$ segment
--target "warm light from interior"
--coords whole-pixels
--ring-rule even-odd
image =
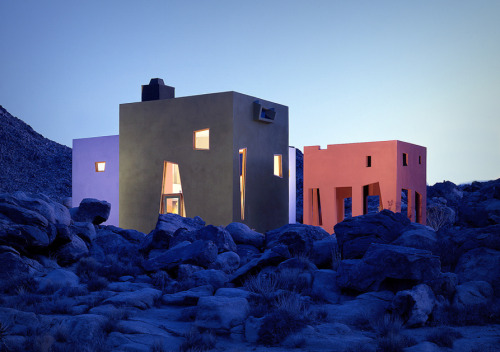
[[[180,176],[179,167],[177,163],[165,161],[164,163],[162,189],[162,193],[160,207],[160,214],[171,213],[178,214],[185,217],[185,207]]]
[[[98,172],[104,172],[105,170],[105,164],[107,164],[103,161],[101,162],[95,162],[95,171]]]
[[[202,130],[194,131],[194,149],[199,150],[208,150],[209,148],[209,129],[204,129]]]
[[[274,157],[274,175],[279,177],[283,177],[282,168],[282,155],[278,154],[275,154]]]
[[[240,202],[241,216],[241,220],[244,220],[245,208],[245,199],[246,177],[246,155],[247,149],[245,148],[241,148],[243,149],[239,149],[239,164],[240,186]]]

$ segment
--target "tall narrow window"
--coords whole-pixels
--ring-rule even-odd
[[[313,188],[312,191],[312,221],[313,221],[312,225],[317,226],[321,226],[322,224],[322,216],[321,207],[320,192],[319,188]]]
[[[180,175],[178,164],[166,161],[164,164],[162,188],[162,192],[160,208],[160,213],[164,214],[167,213],[172,213],[185,216],[185,208]]]
[[[282,168],[282,155],[280,154],[275,154],[274,157],[274,175],[279,177],[283,177]]]
[[[366,165],[367,167],[371,167],[371,163],[372,161],[371,156],[367,156],[366,159]]]
[[[419,156],[419,164],[421,164],[422,158],[423,157]]]
[[[247,149],[245,148],[241,148],[243,149],[239,149],[239,168],[240,190],[240,202],[241,216],[241,220],[245,220],[245,200],[246,178],[246,157]]]
[[[194,131],[193,136],[193,145],[195,150],[208,150],[209,148],[209,129],[204,129],[202,130]]]
[[[103,161],[101,162],[95,162],[95,171],[98,172],[104,172],[105,170],[105,164],[107,164]]]
[[[403,153],[403,166],[408,166],[408,155],[407,153]]]

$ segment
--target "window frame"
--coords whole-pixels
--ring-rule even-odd
[[[210,128],[206,128],[202,129],[193,131],[193,150],[210,150]],[[204,131],[208,131],[208,144],[207,148],[199,148],[197,147],[196,138],[196,134]]]

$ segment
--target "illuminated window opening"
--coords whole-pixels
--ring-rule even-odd
[[[103,162],[95,162],[95,171],[98,172],[104,172],[105,170],[105,166],[106,162],[102,161]]]
[[[274,157],[274,175],[279,177],[283,177],[282,168],[282,155],[280,154],[275,154]]]
[[[371,167],[372,164],[371,163],[372,161],[371,156],[367,156],[366,159],[366,165],[367,167]]]
[[[209,150],[209,129],[207,128],[208,129],[198,130],[193,132],[193,146],[195,150]]]
[[[403,166],[408,166],[408,155],[407,153],[403,153]]]
[[[160,214],[172,213],[185,216],[185,208],[180,175],[178,164],[166,161],[164,163],[163,175],[162,190],[160,209]]]
[[[244,220],[245,216],[245,208],[246,174],[246,157],[247,149],[245,148],[241,148],[243,149],[239,149],[239,162],[240,196],[240,202],[241,216],[241,220]]]

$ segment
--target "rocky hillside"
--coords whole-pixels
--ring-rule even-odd
[[[20,191],[42,193],[56,200],[71,196],[71,149],[45,138],[19,119],[13,116],[0,105],[0,193]]]
[[[109,216],[110,203],[91,199],[84,200],[78,208],[69,209],[44,196],[19,192],[0,196],[0,351],[287,351],[293,349],[330,352],[425,351],[498,351],[500,331],[500,230],[497,182],[476,184],[466,189],[455,186],[431,198],[436,209],[458,211],[436,229],[412,223],[402,214],[388,211],[351,218],[335,226],[335,234],[330,234],[318,227],[299,224],[287,225],[261,235],[238,222],[221,227],[209,226],[200,218],[183,218],[174,214],[160,215],[155,229],[149,234],[100,224]],[[484,221],[470,223],[455,215],[466,214],[465,204],[484,214]],[[457,193],[460,200],[451,201]]]

